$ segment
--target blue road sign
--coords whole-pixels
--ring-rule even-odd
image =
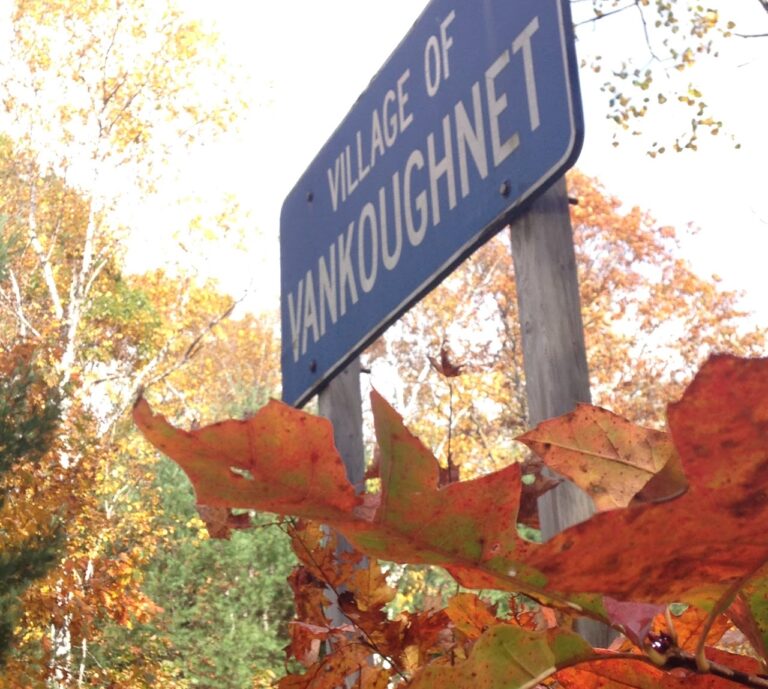
[[[283,204],[280,224],[283,399],[301,406],[381,332],[481,244],[511,220],[533,198],[575,162],[581,146],[583,128],[568,0],[433,0],[305,172]]]

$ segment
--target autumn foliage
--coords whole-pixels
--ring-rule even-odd
[[[394,677],[413,687],[529,687],[553,677],[564,687],[720,686],[727,679],[759,684],[765,655],[768,544],[763,531],[768,509],[768,359],[710,358],[678,401],[668,406],[668,433],[640,428],[602,409],[582,405],[567,416],[545,422],[518,438],[597,498],[598,514],[540,545],[521,538],[517,528],[521,478],[517,463],[476,479],[439,486],[439,463],[383,398],[374,392],[371,399],[380,457],[381,491],[357,495],[347,479],[327,421],[273,401],[248,420],[223,422],[193,431],[176,430],[139,399],[133,417],[147,438],[182,467],[195,486],[198,501],[215,517],[214,527],[247,528],[249,510],[265,510],[287,516],[302,565],[292,578],[300,617],[294,624],[291,651],[307,668],[304,674],[283,678],[280,687],[332,687],[359,671],[361,686],[382,687]],[[472,592],[458,593],[445,609],[403,614],[391,620],[382,609],[393,594],[374,558],[403,563],[423,563],[445,567],[464,589],[509,591],[504,614]],[[610,649],[594,649],[569,626],[574,616],[587,616],[612,626],[624,636]],[[710,648],[730,625],[740,629],[755,650],[752,658]],[[338,556],[334,536],[312,525],[322,521],[356,549]],[[326,588],[331,590],[342,613],[334,623],[325,618]]]
[[[267,574],[246,558],[255,550],[266,561],[279,551],[255,537],[231,559],[206,540],[202,527],[188,500],[177,471],[140,440],[126,419],[137,388],[175,424],[193,427],[260,408],[279,385],[274,322],[267,317],[232,318],[235,300],[177,264],[129,275],[124,246],[134,209],[154,204],[153,193],[165,183],[177,194],[176,166],[187,165],[194,142],[206,147],[242,113],[244,90],[210,32],[177,0],[17,0],[9,5],[0,95],[0,623],[0,689],[116,689],[218,687],[268,682],[280,651],[266,660],[236,620],[266,636],[285,629],[276,569]],[[593,495],[602,514],[541,547],[517,536],[520,525],[535,526],[535,496],[547,483],[523,484],[515,466],[460,484],[457,475],[479,475],[525,453],[513,441],[527,423],[509,247],[493,240],[439,291],[413,310],[385,349],[406,382],[398,405],[433,457],[380,396],[374,404],[381,449],[380,492],[359,496],[347,484],[326,423],[273,402],[246,422],[227,422],[187,434],[173,431],[141,403],[136,411],[180,460],[198,488],[201,514],[216,537],[252,524],[252,508],[279,512],[301,564],[290,578],[298,616],[291,626],[290,658],[306,668],[283,678],[281,687],[334,687],[355,671],[360,686],[381,688],[402,679],[415,686],[528,685],[554,671],[561,686],[718,686],[716,675],[689,673],[703,638],[710,662],[724,662],[712,645],[735,624],[762,659],[766,655],[768,579],[762,565],[760,450],[745,445],[747,424],[735,411],[755,402],[762,373],[738,374],[732,386],[746,385],[732,407],[727,394],[700,428],[683,431],[686,421],[705,418],[698,409],[669,414],[673,435],[635,428],[604,411],[584,406],[566,421],[531,431],[525,442]],[[764,332],[744,333],[735,296],[697,278],[676,256],[673,233],[637,210],[626,213],[592,181],[573,173],[570,192],[580,202],[572,207],[593,392],[599,402],[645,424],[660,413],[663,399],[677,397],[706,350],[752,354],[764,348]],[[176,245],[205,257],[212,243],[249,229],[230,204],[214,209],[211,188],[200,187],[205,220],[186,204],[158,220],[146,252],[154,260]],[[446,566],[464,586],[496,587],[496,596],[463,589],[444,604],[392,614],[392,560]],[[678,69],[707,48],[710,36],[733,28],[710,10],[653,0],[623,8],[658,14]],[[623,67],[606,85],[613,117],[623,128],[645,112],[622,82],[645,94],[653,80]],[[623,629],[628,640],[608,652],[591,650],[568,626],[576,611]],[[716,127],[695,89],[686,83],[681,93],[653,94],[696,114],[693,130]],[[691,604],[673,613],[675,636],[665,668],[652,664],[648,653],[668,645],[669,623],[657,612],[668,599]],[[236,594],[258,586],[278,591],[257,604]],[[730,655],[724,665],[751,674],[757,661]],[[587,2],[597,18],[610,13],[610,0]],[[453,355],[444,344],[456,345],[467,332],[475,339]],[[707,399],[698,381],[684,399]],[[206,614],[215,609],[229,624],[212,625]],[[212,460],[211,446],[224,453],[224,463]],[[240,655],[222,653],[223,637]],[[727,426],[717,446],[715,423]]]

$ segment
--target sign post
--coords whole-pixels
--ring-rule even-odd
[[[330,420],[333,426],[335,443],[346,469],[348,479],[358,492],[363,491],[364,475],[364,449],[362,433],[362,406],[360,382],[360,365],[359,358],[356,358],[319,393],[319,413]]]
[[[358,492],[362,492],[364,485],[364,448],[362,430],[362,406],[360,382],[360,358],[356,358],[319,393],[319,413],[332,422],[335,444],[344,464],[348,479]],[[326,594],[330,604],[326,610],[328,617],[337,627],[349,622],[339,606],[335,591],[327,587]],[[338,535],[338,554],[351,549],[348,543],[342,536]],[[347,686],[354,685],[348,681]]]
[[[591,401],[574,247],[565,180],[563,176],[534,202],[524,215],[510,227],[511,242],[517,292],[529,418],[528,423],[532,427],[544,420],[571,412],[577,403]],[[568,527],[587,519],[594,513],[594,504],[586,493],[569,481],[563,482],[539,498],[538,507],[542,536],[546,540]],[[593,645],[607,647],[610,641],[610,628],[589,620],[580,620],[578,629]]]
[[[433,0],[287,196],[280,216],[283,398],[300,406],[321,389],[321,411],[337,423],[361,423],[357,356],[373,340],[494,233],[511,223],[531,423],[572,410],[576,402],[590,399],[572,241],[563,174],[575,162],[581,148],[583,129],[569,0],[485,0],[481,3]],[[551,504],[542,503],[542,519],[548,535],[590,515],[589,499],[567,485]],[[362,448],[353,466],[340,445],[353,484],[362,472]],[[337,441],[352,435],[337,429]],[[334,378],[349,365],[341,380]]]
[[[302,405],[386,328],[485,241],[521,213],[526,205],[574,163],[582,144],[582,122],[568,0],[488,0],[482,3],[433,0],[287,196],[281,212],[281,289],[283,397],[290,404]]]

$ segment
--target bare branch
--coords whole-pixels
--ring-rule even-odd
[[[768,689],[768,678],[761,675],[748,674],[718,663],[710,662],[707,671],[702,673],[697,666],[696,659],[694,655],[680,649],[676,649],[667,656],[667,661],[661,668],[646,655],[631,652],[623,653],[611,653],[601,654],[583,659],[577,659],[573,662],[566,663],[557,669],[563,669],[567,667],[577,667],[585,663],[597,663],[605,662],[609,663],[622,660],[640,662],[667,671],[677,668],[683,668],[698,675],[709,674],[755,689]]]
[[[9,277],[14,298],[14,312],[19,322],[19,335],[23,338],[27,338],[27,321],[24,315],[21,294],[18,282],[13,271],[9,271]],[[3,293],[3,296],[7,302],[11,301]]]
[[[70,285],[69,295],[64,326],[64,349],[59,361],[59,366],[62,377],[62,385],[66,384],[70,378],[77,353],[79,331],[87,294],[90,287],[105,263],[93,267],[94,261],[98,258],[95,254],[94,247],[96,235],[96,214],[91,200],[87,225],[82,248],[82,255],[79,270],[74,271]]]
[[[200,350],[202,346],[202,340],[222,321],[229,317],[236,307],[240,300],[235,300],[225,311],[211,320],[198,334],[189,345],[184,353],[177,362],[161,375],[148,382],[147,384],[155,383],[161,381],[190,361]]]
[[[104,100],[103,107],[99,114],[99,126],[101,131],[110,134],[120,121],[127,114],[135,99],[141,95],[150,84],[152,74],[156,73],[156,70],[169,64],[169,58],[165,57],[166,53],[165,52],[153,56],[153,62],[145,78],[140,83],[136,85],[135,90],[126,99],[121,108],[110,119],[109,117],[103,126],[101,115],[105,114],[108,103],[116,93],[127,81],[127,76],[120,82],[109,96],[109,100]],[[162,28],[162,35],[166,35],[166,31],[170,27],[166,23]],[[106,71],[103,77],[106,80]]]
[[[109,59],[113,50],[123,17],[119,16],[115,24],[110,40],[104,55],[104,59],[102,67],[102,99],[104,109],[107,104],[126,80],[125,78],[117,82],[113,90],[108,94],[105,87],[107,76],[107,71]]]
[[[104,257],[99,259],[90,276],[89,277],[83,290],[83,298],[87,298],[89,294],[93,284],[103,269],[108,263],[108,258]]]
[[[652,58],[656,61],[660,61],[660,58],[655,54],[650,38],[647,21],[641,5],[639,0],[635,0],[635,5],[641,18],[644,34],[645,39],[647,47]]]
[[[48,251],[46,255],[46,260],[50,260],[56,246],[62,225],[61,216],[59,215],[56,220],[56,223],[49,237],[48,244],[49,244]]]
[[[738,684],[756,689],[768,689],[768,678],[761,675],[755,675],[746,673],[712,661],[708,661],[706,673],[714,675]],[[692,672],[702,673],[698,666],[696,657],[692,654],[679,650],[671,657],[663,668],[664,670],[678,668],[684,668]]]
[[[96,234],[96,216],[93,201],[90,202],[89,215],[83,245],[81,264],[79,272],[73,276],[73,282],[75,285],[75,297],[81,300],[84,296],[84,290],[88,280],[94,258],[94,245]]]
[[[637,4],[635,0],[629,4],[615,9],[610,11],[598,14],[591,18],[577,23],[573,26],[576,28],[587,24],[594,23],[598,21],[608,17],[622,12],[626,10],[631,8]]]

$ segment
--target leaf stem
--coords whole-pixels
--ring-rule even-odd
[[[707,659],[707,667],[704,671],[700,669],[698,656],[680,650],[671,656],[664,669],[682,668],[702,674],[710,674],[749,687],[757,689],[768,689],[768,677],[746,673]]]
[[[714,604],[705,621],[695,651],[695,655],[701,671],[705,671],[709,662],[706,658],[705,653],[706,640],[709,633],[717,618],[728,609],[739,592],[750,578],[767,563],[762,562],[744,576],[733,582]]]
[[[673,619],[670,607],[668,604],[665,609],[665,618],[667,626],[667,631],[669,635],[672,639],[676,647],[679,642],[678,636]]]

